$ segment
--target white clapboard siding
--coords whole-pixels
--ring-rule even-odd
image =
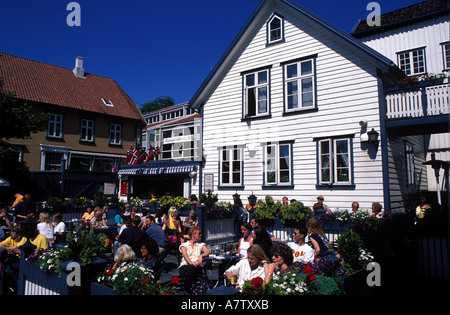
[[[449,32],[450,25],[448,16],[442,16],[408,25],[379,34],[374,35],[361,39],[366,44],[392,60],[397,64],[397,53],[408,50],[425,47],[427,73],[441,73],[444,69],[441,43],[448,41],[450,37]]]
[[[368,121],[370,127],[379,130],[379,97],[376,67],[358,53],[336,41],[324,31],[307,23],[281,6],[277,6],[262,19],[258,30],[251,34],[248,45],[243,46],[237,58],[228,66],[228,70],[203,107],[203,144],[206,155],[206,161],[203,173],[214,174],[215,185],[214,190],[222,200],[232,200],[232,195],[238,191],[245,205],[248,195],[253,193],[262,200],[265,195],[271,195],[280,202],[283,196],[303,201],[307,206],[312,206],[318,195],[324,194],[328,206],[335,208],[348,208],[353,200],[359,201],[362,207],[369,208],[373,201],[383,202],[383,192],[381,154],[380,149],[375,160],[371,160],[367,152],[361,149],[359,120],[364,119]],[[316,189],[317,163],[315,138],[347,135],[353,134],[354,177],[356,190],[329,190],[322,192]],[[303,57],[311,56],[317,54],[316,63],[317,97],[318,110],[305,112],[295,115],[283,116],[283,70],[281,63]],[[263,177],[263,145],[267,141],[293,141],[294,189],[262,189]],[[270,94],[271,118],[246,122],[242,121],[243,94],[241,73],[270,65]],[[244,145],[244,182],[245,190],[217,190],[219,178],[218,170],[219,156],[218,149],[228,145]],[[285,18],[285,43],[266,47],[266,31],[265,22],[274,10]],[[257,151],[251,158],[246,143],[256,143]]]
[[[441,73],[445,70],[443,52],[441,44],[450,40],[450,34],[449,32],[450,24],[448,16],[435,17],[416,23],[410,24],[378,34],[372,35],[361,39],[365,44],[381,53],[398,64],[397,53],[400,52],[418,48],[425,47],[426,69],[427,73]],[[387,96],[387,104],[388,118],[416,117],[420,117],[424,116],[422,100],[422,90],[416,92],[400,93],[396,95],[392,94]],[[447,86],[432,88],[427,88],[427,115],[448,114],[449,103],[448,99],[449,87]],[[436,159],[448,160],[450,153],[448,138],[450,134],[431,135],[430,150],[437,155]],[[426,170],[428,185],[420,188],[426,189],[433,192],[437,190],[434,172],[429,165]],[[391,188],[398,191],[398,185],[403,181],[394,176],[395,171],[391,171],[390,176],[391,184]],[[391,201],[395,200],[399,206],[403,202],[398,194],[394,194]],[[444,176],[442,171],[440,180],[441,184]],[[429,154],[427,160],[431,160],[431,154]]]

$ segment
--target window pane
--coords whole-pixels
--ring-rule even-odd
[[[267,79],[267,71],[263,71],[258,73],[258,84],[266,84],[268,82]]]
[[[252,116],[256,115],[256,88],[249,88],[247,94],[247,114],[248,116]]]
[[[301,63],[301,75],[307,75],[312,74],[312,60],[310,60]]]
[[[239,151],[240,150],[235,148],[233,151],[233,160],[238,161],[240,160]]]
[[[288,94],[287,103],[288,101],[288,109],[291,109],[298,108],[298,81],[291,81],[293,82],[288,82],[287,86]]]
[[[233,176],[233,184],[239,184],[240,182],[240,173],[233,173],[232,178]]]
[[[227,184],[231,183],[230,182],[230,178],[229,173],[222,173],[222,183]]]
[[[328,141],[324,141],[320,142],[320,174],[321,176],[320,181],[323,182],[330,182],[331,180],[331,166],[330,161],[331,163],[330,152],[330,142]]]
[[[349,176],[348,169],[338,169],[337,172],[337,181],[340,182],[349,182]]]
[[[425,72],[424,57],[424,52],[421,48],[420,50],[414,51],[413,52],[413,62],[414,72],[415,74]]]
[[[322,176],[321,181],[324,182],[330,182],[330,170],[329,168],[325,168],[323,169],[322,170],[321,174]]]
[[[280,171],[280,182],[283,183],[290,183],[290,175],[289,171]]]
[[[289,158],[289,145],[280,145],[280,154],[279,152],[280,160],[280,166],[279,164],[280,170],[284,170],[289,169],[290,165]]]
[[[295,64],[287,66],[287,78],[293,78],[298,76],[297,64]]]
[[[302,82],[302,105],[303,107],[308,106],[312,106],[313,104],[313,87],[312,89],[313,83],[312,78],[307,78],[309,79],[303,79]]]
[[[233,161],[233,172],[240,172],[240,165],[241,165],[240,161]]]
[[[281,39],[281,20],[278,18],[276,17],[271,21],[270,26],[270,41],[275,41]]]
[[[230,170],[230,166],[229,162],[223,162],[222,165],[222,171],[225,172],[229,172]]]
[[[266,113],[267,111],[267,87],[263,87],[258,89],[258,113]]]
[[[248,74],[250,75],[246,75],[246,86],[254,86],[255,84],[255,74]]]

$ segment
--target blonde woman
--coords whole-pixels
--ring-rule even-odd
[[[168,212],[169,215],[168,218],[165,218],[163,223],[162,230],[166,233],[169,244],[175,244],[180,242],[180,237],[182,233],[181,226],[182,226],[180,221],[178,217],[178,213],[176,208],[175,207],[171,207]]]
[[[112,270],[116,270],[121,264],[131,262],[135,260],[136,259],[136,255],[132,248],[128,245],[124,244],[125,245],[120,246],[114,258],[115,263],[112,268]]]
[[[179,271],[180,276],[185,275],[198,274],[202,274],[202,269],[203,257],[209,256],[209,250],[205,244],[201,242],[201,231],[200,227],[196,226],[189,229],[189,240],[184,243],[180,245],[179,250],[182,255],[182,260],[180,264]]]
[[[45,212],[43,212],[39,214],[39,222],[37,226],[39,233],[43,235],[48,239],[49,243],[53,243],[54,241],[54,228],[52,222],[51,222],[49,213]]]
[[[262,278],[266,284],[272,278],[265,273],[265,265],[269,263],[269,259],[266,255],[262,247],[256,244],[252,244],[247,250],[247,257],[241,260],[235,265],[230,267],[224,274],[231,282],[234,275],[237,277],[236,282],[238,288],[242,290],[244,283],[258,277]]]

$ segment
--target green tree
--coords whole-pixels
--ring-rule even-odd
[[[168,107],[174,105],[174,99],[168,96],[161,96],[153,100],[141,105],[141,112],[144,113],[153,111]]]
[[[38,132],[47,120],[47,115],[43,114],[37,115],[32,113],[32,106],[22,102],[17,99],[14,91],[3,91],[3,79],[0,77],[0,116],[1,120],[0,127],[0,177],[7,179],[11,184],[11,189],[24,189],[23,185],[27,182],[27,178],[28,166],[23,162],[19,162],[17,155],[12,145],[6,141],[12,138],[24,139],[31,138],[31,134]]]

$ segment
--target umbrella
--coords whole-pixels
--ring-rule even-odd
[[[446,161],[438,160],[431,160],[421,163],[424,165],[430,165],[435,171],[436,180],[437,186],[437,192],[438,202],[440,206],[441,204],[441,200],[440,189],[439,178],[440,168],[444,169],[444,181],[446,181],[449,174],[449,166],[450,162]]]
[[[10,185],[10,183],[6,180],[2,178],[0,178],[0,187],[9,187]]]

